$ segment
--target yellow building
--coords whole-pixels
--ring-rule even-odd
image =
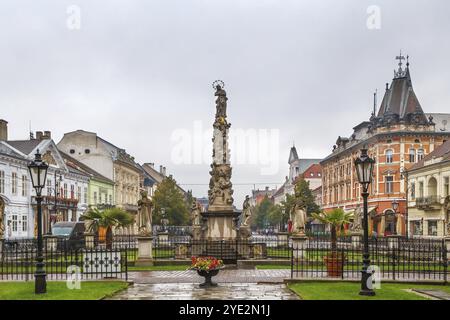
[[[444,144],[429,154],[421,161],[412,167],[408,172],[408,180],[410,200],[408,203],[409,221],[409,235],[419,237],[439,237],[450,236],[450,192],[449,188],[450,172],[450,141],[446,141]]]

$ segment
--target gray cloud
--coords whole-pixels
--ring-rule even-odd
[[[19,139],[27,137],[29,119],[34,130],[51,129],[57,142],[66,131],[81,129],[93,131],[133,154],[139,162],[164,163],[180,183],[206,184],[192,187],[197,196],[206,195],[208,179],[208,165],[174,165],[171,161],[171,133],[178,128],[192,128],[193,121],[201,120],[205,126],[211,126],[215,109],[211,82],[217,78],[224,79],[229,97],[229,118],[233,128],[280,129],[280,171],[272,176],[261,176],[258,165],[234,166],[234,183],[281,183],[287,172],[288,150],[294,140],[302,157],[325,157],[338,135],[349,135],[353,126],[369,117],[372,106],[372,93],[377,87],[382,93],[385,82],[389,82],[396,66],[394,59],[400,49],[411,55],[411,69],[415,90],[426,112],[446,112],[450,94],[448,83],[450,72],[448,31],[450,24],[447,14],[450,8],[448,1],[280,1],[190,1],[186,0],[152,1],[6,1],[0,2],[0,117],[10,121],[10,138]],[[374,4],[381,8],[381,30],[370,30],[366,28],[367,7]],[[81,9],[81,29],[73,32],[66,27],[68,5],[78,5]],[[254,186],[238,185],[235,190],[238,206]]]

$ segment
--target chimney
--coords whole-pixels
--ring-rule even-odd
[[[267,185],[265,188],[266,193],[267,192],[269,191],[269,187]]]
[[[159,171],[162,175],[163,173],[163,167],[164,166],[160,165],[160,170]]]
[[[50,140],[51,138],[51,131],[44,131],[43,139],[47,139]]]
[[[36,139],[38,140],[42,140],[43,138],[43,132],[41,131],[36,131]]]
[[[163,175],[166,176],[166,167],[163,167]]]
[[[0,140],[8,140],[8,125],[7,127],[8,122],[6,120],[0,119]]]

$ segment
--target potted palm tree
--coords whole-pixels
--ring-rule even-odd
[[[91,209],[80,218],[83,220],[89,222],[87,228],[88,232],[94,233],[98,235],[98,239],[100,243],[105,243],[107,249],[111,249],[113,241],[113,228],[121,228],[126,227],[132,224],[134,220],[131,214],[122,209],[118,208],[111,208],[101,211],[96,208]]]
[[[318,214],[311,214],[314,218],[322,222],[331,226],[331,251],[324,258],[324,262],[327,268],[328,276],[333,277],[338,277],[342,275],[344,260],[344,256],[338,254],[337,241],[337,236],[344,231],[344,226],[351,222],[352,214],[350,213],[345,213],[343,209],[337,208],[325,213],[326,212],[322,212]]]

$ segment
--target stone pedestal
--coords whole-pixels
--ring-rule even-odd
[[[307,254],[306,250],[307,244],[308,239],[306,235],[302,234],[295,234],[291,236],[293,251],[293,258],[296,259],[302,259],[306,258],[306,254]]]
[[[283,243],[287,243],[289,238],[289,234],[286,232],[278,232],[277,235],[277,240],[279,245],[282,245]]]
[[[400,238],[402,238],[402,236],[398,235],[391,235],[387,237],[388,243],[388,248],[391,250],[398,249],[399,247]]]
[[[159,232],[157,236],[158,242],[166,244],[168,244],[169,240],[169,233],[167,232]]]
[[[200,225],[195,225],[193,226],[192,237],[194,241],[196,241],[200,240],[202,236],[202,232],[201,227]]]
[[[138,255],[137,260],[135,264],[137,266],[152,266],[153,264],[153,237],[151,236],[143,236],[137,238],[138,242]]]
[[[4,240],[5,239],[0,239],[0,261],[2,260],[3,256]]]
[[[445,246],[446,246],[447,256],[447,261],[450,261],[450,236],[448,236],[444,238]]]
[[[352,248],[358,249],[363,247],[363,234],[361,233],[355,232],[351,234],[351,240]]]
[[[90,233],[86,232],[85,234],[84,232],[85,248],[87,249],[91,249],[95,248],[95,235],[94,233]]]
[[[240,212],[228,211],[210,211],[202,213],[202,217],[206,218],[205,240],[235,240],[237,237],[237,232],[235,227],[236,221],[240,214]]]
[[[57,251],[57,242],[58,238],[56,236],[50,235],[44,235],[43,237],[45,248],[45,250],[49,252],[53,252]]]

